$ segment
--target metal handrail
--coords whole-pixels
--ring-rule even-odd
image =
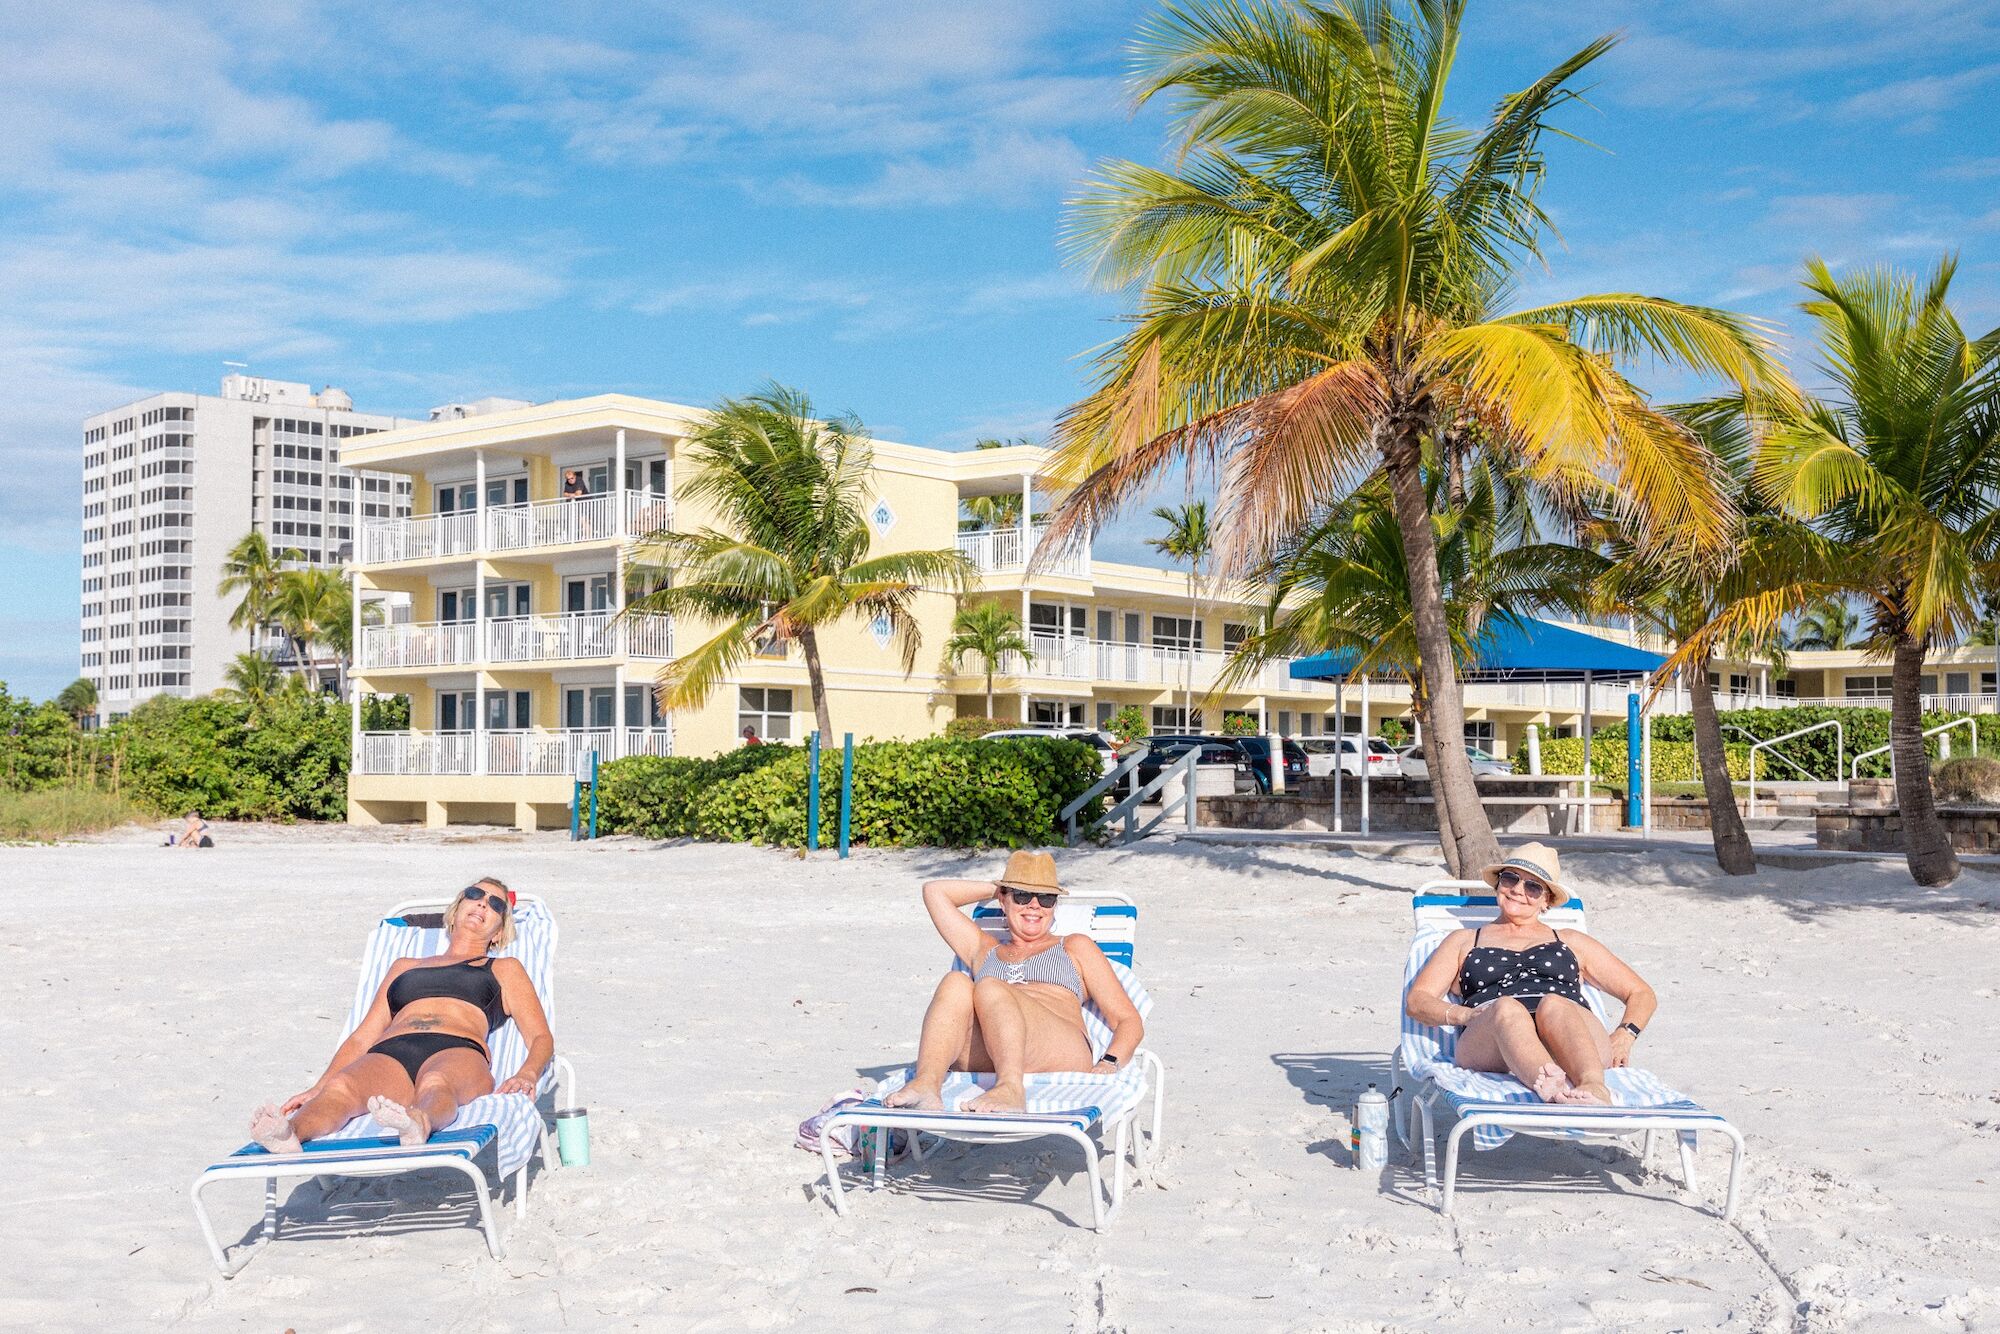
[[[1920,739],[1940,734],[1956,727],[1965,726],[1971,729],[1971,754],[1976,756],[1978,752],[1978,732],[1975,719],[1970,716],[1965,716],[1920,732]],[[1850,781],[1859,777],[1858,770],[1862,760],[1884,752],[1891,752],[1891,777],[1894,778],[1894,757],[1891,743],[1857,754],[1853,762]]]
[[[1725,723],[1720,725],[1723,730],[1732,731],[1750,740],[1754,746],[1762,743],[1763,739],[1747,729],[1738,725]],[[1774,753],[1774,758],[1783,759],[1795,769],[1808,781],[1821,781],[1812,773],[1790,757]]]
[[[1150,746],[1141,746],[1077,798],[1060,810],[1059,819],[1063,822],[1068,840],[1073,845],[1076,841],[1075,817],[1086,804],[1116,786],[1118,780],[1133,772],[1150,751]]]
[[[1747,801],[1747,816],[1754,819],[1756,813],[1756,766],[1757,752],[1794,738],[1829,727],[1835,728],[1837,741],[1836,769],[1834,779],[1837,784],[1839,768],[1843,767],[1844,753],[1844,727],[1839,719],[1828,719],[1752,745],[1749,754],[1749,781]],[[1781,756],[1812,780],[1817,781],[1815,776],[1807,772],[1797,762]]]
[[[1107,812],[1101,823],[1109,824],[1122,820],[1124,825],[1121,842],[1130,843],[1147,835],[1177,812],[1184,814],[1187,829],[1191,832],[1197,828],[1197,812],[1194,769],[1204,748],[1197,745],[1159,772],[1153,780],[1130,795]],[[1182,780],[1181,797],[1176,801],[1163,801],[1161,811],[1141,828],[1138,823],[1138,809],[1146,800],[1166,787],[1178,775]],[[1064,810],[1070,844],[1078,840],[1072,816],[1091,795],[1086,793]],[[1106,787],[1118,776],[1118,769],[1099,782]]]

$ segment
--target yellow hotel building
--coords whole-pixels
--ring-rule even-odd
[[[813,726],[806,672],[797,653],[756,658],[699,710],[661,717],[648,686],[679,647],[702,643],[711,629],[658,616],[619,618],[626,556],[645,532],[710,523],[681,493],[680,444],[701,410],[636,397],[607,395],[441,420],[352,440],[344,464],[412,480],[412,514],[363,522],[355,546],[355,693],[410,697],[410,730],[362,733],[356,716],[348,805],[351,822],[508,823],[526,829],[564,824],[579,755],[713,754],[736,744],[747,726],[765,741],[801,742]],[[1156,730],[1185,728],[1184,691],[1191,687],[1198,712],[1233,644],[1255,624],[1256,608],[1207,600],[1195,618],[1185,572],[1094,560],[1087,549],[1047,571],[1026,572],[1041,531],[1034,518],[1049,454],[1036,446],[952,452],[876,440],[869,517],[875,552],[958,546],[979,573],[974,598],[1005,600],[1029,628],[1033,657],[1001,664],[995,679],[995,715],[1030,725],[1099,725],[1127,703],[1143,707]],[[951,718],[985,713],[983,672],[975,658],[960,675],[940,666],[954,599],[941,592],[918,599],[923,644],[916,672],[906,676],[885,628],[849,619],[821,636],[833,726],[862,740],[935,736]],[[1518,682],[1467,686],[1468,740],[1499,752],[1513,749],[1529,722],[1560,736],[1580,723],[1585,689],[1576,683]],[[1864,666],[1856,654],[1793,654],[1786,679],[1739,667],[1716,681],[1724,696],[1824,695],[1873,704],[1856,687],[1886,695],[1886,669]],[[1336,696],[1331,684],[1292,681],[1281,662],[1212,702],[1288,736],[1332,731]],[[1991,650],[1955,651],[1936,690],[1974,695],[1973,708],[1994,706]],[[1366,703],[1351,685],[1341,696],[1349,733],[1409,713],[1407,688],[1377,681]],[[1005,494],[1024,497],[1019,525],[962,531],[965,500]],[[406,593],[409,622],[363,624],[362,605]],[[1626,687],[1596,685],[1588,703],[1598,721],[1624,717]],[[589,494],[563,499],[562,478],[575,469]]]

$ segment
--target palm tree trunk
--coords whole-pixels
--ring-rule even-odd
[[[1430,720],[1430,711],[1420,681],[1413,683],[1412,712],[1420,732],[1420,743],[1424,752],[1427,772],[1434,775],[1438,772],[1436,730]],[[1433,782],[1433,804],[1439,827],[1440,841],[1448,874],[1452,879],[1469,878],[1457,858],[1457,847],[1448,806],[1435,798],[1436,788]],[[1368,763],[1365,751],[1362,763]]]
[[[992,660],[989,656],[986,660],[986,718],[990,721],[994,716],[994,695],[993,684],[994,676]]]
[[[800,630],[800,641],[806,662],[815,717],[823,745],[828,744],[833,736],[827,702],[823,669],[814,629],[807,627]]]
[[[1730,875],[1752,874],[1757,870],[1754,851],[1735,799],[1726,764],[1725,749],[1708,674],[1709,659],[1705,655],[1684,672],[1689,685],[1697,762],[1708,806],[1713,846],[1719,866]],[[1638,738],[1628,736],[1628,746],[1637,744]]]
[[[1438,757],[1430,772],[1434,799],[1448,808],[1457,865],[1477,869],[1500,861],[1500,849],[1480,800],[1464,747],[1464,710],[1443,604],[1434,532],[1420,469],[1420,422],[1408,414],[1380,428],[1383,457],[1408,571],[1413,625],[1430,703]]]
[[[1921,681],[1923,646],[1906,632],[1896,639],[1892,657],[1891,748],[1901,825],[1906,845],[1907,864],[1914,879],[1921,885],[1936,886],[1952,883],[1960,873],[1960,865],[1935,808],[1922,732]]]

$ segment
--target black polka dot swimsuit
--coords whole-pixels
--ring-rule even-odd
[[[1515,997],[1533,1013],[1544,995],[1558,995],[1583,1005],[1579,962],[1557,932],[1554,939],[1522,950],[1480,946],[1478,930],[1471,948],[1463,960],[1457,986],[1464,1005],[1473,1008],[1503,997]]]

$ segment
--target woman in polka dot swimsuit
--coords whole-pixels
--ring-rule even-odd
[[[1578,930],[1561,934],[1540,922],[1540,914],[1571,897],[1561,882],[1557,852],[1543,844],[1529,844],[1501,863],[1485,868],[1482,878],[1497,891],[1498,911],[1494,921],[1480,928],[1456,930],[1444,940],[1410,984],[1405,1011],[1421,1024],[1462,1027],[1454,1060],[1465,1069],[1510,1073],[1549,1102],[1610,1104],[1605,1069],[1625,1065],[1634,1042],[1658,1007],[1652,987],[1603,945]],[[1584,1000],[1581,987],[1585,982],[1624,1002],[1622,1020],[1609,1034]]]

